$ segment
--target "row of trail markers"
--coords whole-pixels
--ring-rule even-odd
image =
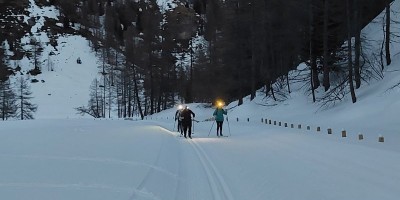
[[[264,119],[262,117],[261,122],[266,124],[282,126],[282,122],[273,121],[273,123],[272,124],[272,120]],[[346,130],[342,130],[341,132],[341,136],[342,138],[346,138],[347,136],[347,132]],[[385,141],[384,136],[380,135],[378,138],[378,142],[379,142],[383,143]],[[328,128],[327,130],[327,134],[330,135],[334,134],[333,133],[332,128]],[[364,140],[364,135],[360,133],[358,135],[358,140]],[[321,127],[317,126],[316,129],[317,132],[321,132]],[[297,127],[298,129],[302,129],[302,125],[300,124],[298,124]],[[288,123],[286,121],[284,124],[284,127],[289,127]],[[294,128],[295,126],[295,124],[290,124],[290,128]],[[311,130],[311,126],[306,126],[307,131],[308,130]],[[249,121],[249,118],[246,119]]]
[[[285,122],[286,123],[283,123],[279,121],[273,121],[270,119],[265,118],[261,118],[261,123],[265,123],[265,124],[282,126],[282,124],[284,124],[283,126],[287,128],[289,127],[289,123]],[[384,143],[385,139],[384,136],[380,135],[379,134],[378,141],[379,142]],[[342,130],[341,133],[341,137],[346,138],[347,136],[347,132],[346,130]],[[330,135],[334,134],[333,133],[332,128],[328,128],[327,130],[327,134]],[[358,140],[364,140],[364,135],[360,133],[358,135]],[[317,132],[321,132],[321,127],[318,126],[316,129]],[[295,128],[295,124],[291,123],[290,126],[291,129]],[[297,127],[298,129],[302,129],[302,125],[298,123]],[[311,130],[311,126],[307,125],[306,128],[307,130]],[[154,119],[151,117],[145,117],[146,120],[150,119],[150,120]],[[250,118],[246,118],[246,122],[250,122]],[[237,116],[236,121],[239,122],[239,118]],[[154,118],[156,119],[158,119],[159,118]],[[168,119],[168,117],[165,118]]]

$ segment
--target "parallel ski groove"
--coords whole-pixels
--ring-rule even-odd
[[[135,199],[136,195],[137,195],[137,191],[142,191],[144,189],[145,185],[149,179],[150,176],[154,173],[154,169],[152,168],[151,167],[144,177],[140,184],[139,184],[137,188],[135,188],[130,197],[129,200],[131,200]],[[160,160],[160,156],[162,152],[162,150],[166,142],[165,141],[167,140],[163,140],[163,142],[158,151],[158,154],[156,159],[153,165],[154,166],[158,166],[159,160]]]
[[[211,169],[208,166],[206,162],[205,157],[204,159],[200,152],[195,145],[192,145],[192,146],[196,153],[198,157],[201,162],[204,169],[207,175],[207,177],[211,187],[210,186],[214,199],[217,200],[222,200],[220,194],[217,190],[217,184],[212,175]],[[194,142],[190,142],[191,144]]]
[[[199,158],[207,174],[208,179],[210,180],[212,192],[215,199],[218,200],[226,199],[227,200],[234,200],[233,196],[228,186],[224,180],[222,176],[214,164],[211,160],[207,155],[200,145],[199,145],[194,141],[190,141],[191,144]],[[218,191],[217,188],[221,188]]]

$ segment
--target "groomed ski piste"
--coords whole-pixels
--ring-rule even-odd
[[[20,121],[0,121],[0,199],[11,200],[173,200],[323,200],[397,200],[400,196],[400,126],[398,114],[400,107],[400,87],[390,88],[400,82],[400,58],[398,44],[393,42],[393,63],[384,70],[384,79],[371,81],[355,92],[359,98],[355,105],[348,98],[331,109],[321,110],[306,97],[300,85],[292,84],[293,91],[288,100],[281,102],[267,101],[261,91],[253,101],[246,98],[243,105],[237,107],[237,101],[227,105],[229,121],[224,121],[223,132],[226,137],[216,137],[216,125],[210,120],[214,109],[201,103],[187,104],[196,115],[195,119],[193,139],[180,138],[173,119],[176,108],[163,111],[144,120],[130,119],[94,119],[76,114],[75,108],[86,104],[92,79],[98,76],[96,58],[83,37],[66,35],[60,37],[56,53],[51,59],[55,64],[55,71],[45,71],[35,78],[46,81],[32,84],[33,100],[39,107],[34,120]],[[363,31],[371,35],[381,35],[381,16]],[[32,6],[32,15],[52,16],[53,11]],[[20,62],[25,71],[31,68],[27,59]],[[76,64],[76,57],[82,58],[83,65]],[[399,7],[399,0],[392,5],[394,10]],[[45,34],[40,34],[41,41],[47,41]],[[341,130],[347,130],[347,137],[342,137]],[[45,46],[45,53],[55,50]],[[376,48],[380,47],[380,40],[376,39]],[[384,142],[377,141],[380,136],[384,136]],[[332,134],[327,134],[327,128],[332,128]],[[360,132],[364,137],[363,141],[358,139]],[[271,120],[271,125],[260,120]],[[316,131],[319,126],[322,131]]]
[[[399,183],[400,155],[399,140],[394,137],[386,137],[385,143],[379,143],[374,134],[366,134],[364,140],[359,141],[354,133],[343,139],[338,131],[330,135],[325,132],[267,125],[258,121],[235,121],[225,122],[223,134],[230,137],[217,137],[215,128],[208,137],[212,121],[194,123],[194,132],[193,139],[186,139],[174,130],[173,109],[159,114],[159,119],[139,121],[123,120],[63,119],[42,119],[27,121],[12,121],[2,122],[0,128],[0,198],[11,200],[23,199],[60,200],[66,199],[99,200],[113,199],[122,200],[153,200],[164,199],[168,200],[207,199],[225,200],[242,199],[282,199],[286,200],[331,199],[394,200],[400,196]],[[212,109],[202,108],[201,104],[190,104],[198,119],[211,115]],[[235,114],[233,110],[228,116]]]

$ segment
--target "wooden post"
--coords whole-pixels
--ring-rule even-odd
[[[277,124],[275,120],[274,123],[275,126]]]
[[[310,130],[310,126],[307,126],[307,130]]]
[[[261,117],[261,123],[265,122],[264,121],[263,117],[262,119]]]
[[[283,125],[286,127],[288,127],[288,124],[286,123]]]
[[[330,128],[327,129],[328,133],[328,134],[332,134],[332,129]]]
[[[320,127],[317,127],[317,130],[318,132],[322,130],[321,129]]]
[[[363,140],[364,139],[363,134],[359,133],[358,138],[359,140]]]
[[[299,124],[298,127],[298,129],[301,129],[301,124]]]
[[[281,122],[279,122],[279,126],[281,126]]]
[[[265,124],[268,124],[268,120],[266,118],[265,120]]]
[[[269,124],[272,124],[272,120],[269,120]]]
[[[237,118],[237,123],[239,120],[239,118]]]
[[[248,123],[249,122],[249,118],[247,118]]]
[[[384,141],[384,137],[381,135],[380,134],[378,141],[383,143]]]
[[[294,128],[294,124],[291,124],[291,128]]]
[[[342,130],[342,137],[347,137],[347,133],[346,130]]]

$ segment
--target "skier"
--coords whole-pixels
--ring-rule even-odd
[[[177,131],[180,132],[181,135],[183,135],[182,122],[181,111],[182,113],[183,107],[182,105],[179,105],[177,110],[175,114],[175,121],[179,122],[177,124]]]
[[[181,115],[182,119],[182,123],[184,135],[185,138],[187,138],[187,133],[188,131],[188,136],[191,140],[193,138],[191,137],[192,131],[192,114],[194,119],[195,115],[195,113],[190,110],[187,106],[184,107],[186,108],[182,110]]]
[[[217,105],[217,107],[213,114],[214,117],[217,125],[217,136],[223,136],[222,131],[222,127],[224,119],[224,116],[222,115],[227,115],[227,111],[222,108],[223,104],[224,103],[220,102]]]

